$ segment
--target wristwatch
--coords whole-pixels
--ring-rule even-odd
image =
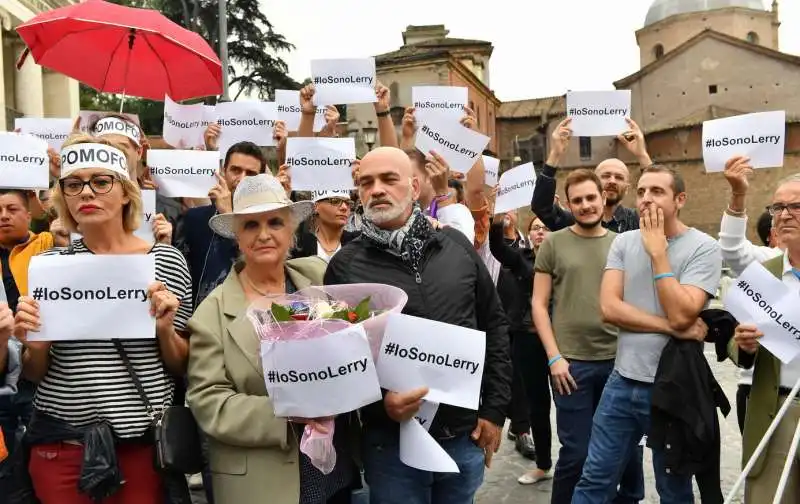
[[[385,117],[390,115],[390,110],[386,110],[386,111],[376,113],[376,116],[380,118],[381,117]]]

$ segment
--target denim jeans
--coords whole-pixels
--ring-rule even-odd
[[[614,370],[608,381],[595,416],[588,455],[581,479],[575,490],[572,504],[602,504],[608,502],[620,480],[625,463],[632,460],[642,437],[649,430],[650,420],[652,384],[626,379]],[[657,490],[662,504],[692,504],[694,500],[691,477],[668,474],[664,464],[664,454],[659,450],[653,450],[653,464]]]
[[[589,448],[593,419],[608,379],[613,369],[614,360],[594,361],[580,361],[574,360],[569,362],[569,370],[578,388],[568,395],[561,395],[554,389],[553,394],[556,410],[556,425],[561,447],[555,469],[552,488],[551,504],[569,504],[572,500],[574,489],[580,479]],[[619,504],[636,504],[644,498],[644,479],[642,469],[642,448],[636,451],[637,457],[633,457],[625,472],[618,494],[613,496],[613,502]]]
[[[391,433],[384,430],[364,428],[363,457],[366,483],[369,487],[370,504],[473,504],[475,493],[483,482],[484,468],[484,452],[471,441],[467,434],[439,442],[442,447],[457,464],[460,473],[436,473],[419,470],[405,465],[399,458],[399,440],[397,431]]]

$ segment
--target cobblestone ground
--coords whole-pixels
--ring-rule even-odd
[[[547,481],[534,485],[521,485],[517,483],[517,478],[533,465],[514,450],[514,445],[504,437],[500,452],[494,457],[491,470],[486,471],[485,480],[477,495],[476,504],[550,504],[551,481]],[[740,473],[741,438],[738,428],[735,409],[735,400],[738,378],[738,370],[729,362],[717,363],[712,347],[708,346],[706,354],[716,377],[723,388],[732,406],[732,410],[728,417],[721,421],[722,443],[722,457],[721,470],[723,495],[726,497]],[[650,450],[645,447],[645,472],[646,496],[642,504],[657,504],[659,501],[655,486]],[[553,461],[556,462],[559,446],[555,432],[555,412],[553,407],[553,425],[554,431]],[[696,501],[699,502],[699,494],[696,490]],[[740,504],[744,501],[740,498],[735,503]]]
[[[503,444],[498,454],[494,457],[492,469],[486,472],[485,480],[477,495],[476,504],[550,504],[551,481],[546,481],[536,485],[523,486],[517,483],[517,478],[532,466],[531,462],[516,453],[512,442],[506,440],[504,432]],[[722,456],[721,471],[723,493],[726,497],[740,473],[741,440],[736,419],[735,400],[738,377],[738,370],[729,362],[717,363],[712,347],[708,346],[706,354],[717,379],[722,386],[732,406],[732,410],[728,417],[721,421],[722,441]],[[655,487],[650,451],[645,448],[645,472],[646,496],[642,504],[657,504],[659,500]],[[195,504],[206,504],[202,491],[193,491],[193,500]],[[556,460],[559,447],[555,433],[555,415],[553,407],[554,444],[553,449],[553,460]],[[739,498],[733,504],[742,504],[743,500]],[[697,502],[700,494],[696,492]]]

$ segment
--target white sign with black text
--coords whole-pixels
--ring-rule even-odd
[[[29,293],[39,303],[41,326],[40,332],[29,332],[27,338],[32,341],[58,341],[132,339],[155,339],[155,319],[150,314],[150,302],[147,298],[148,287],[155,281],[155,258],[152,254],[132,255],[108,255],[79,254],[75,255],[48,255],[32,257],[29,268]]]
[[[772,111],[747,114],[703,122],[702,139],[704,164],[707,172],[722,172],[727,161],[736,156],[746,156],[750,158],[750,163],[753,168],[763,168],[782,167],[784,162],[784,150],[786,131],[786,111]]]
[[[173,101],[169,96],[165,96],[164,106],[163,137],[165,142],[177,149],[187,149],[204,146],[204,133],[208,126],[216,120],[215,107],[201,104],[184,105]]]
[[[327,417],[355,410],[381,399],[381,392],[367,337],[362,325],[356,325],[316,338],[276,341],[261,341],[261,354],[265,382],[276,416],[287,417],[295,416],[309,418]]]
[[[536,181],[536,175],[533,163],[525,163],[525,164],[515,167],[503,173],[499,181],[499,186],[496,198],[494,214],[504,213],[521,208],[529,206],[531,202]]]
[[[284,122],[288,132],[294,132],[299,130],[302,113],[300,103],[300,92],[293,90],[275,90],[275,101],[278,115],[278,119]],[[317,106],[314,120],[313,131],[318,132],[322,130],[325,125],[325,116],[326,106]]]
[[[433,437],[428,433],[426,428],[415,417],[400,424],[399,441],[399,458],[406,465],[423,471],[445,473],[459,473],[458,465]]]
[[[286,164],[291,168],[292,188],[299,191],[330,190],[353,190],[352,165],[356,158],[355,149],[355,142],[353,138],[329,138],[319,137],[309,138],[293,137],[287,139],[286,156]]]
[[[315,87],[314,102],[317,106],[332,105],[340,105],[364,103],[373,103],[377,101],[375,87],[377,82],[374,58],[341,59],[323,59],[311,60],[310,64],[313,83]]]
[[[68,118],[41,118],[23,117],[15,119],[15,129],[18,129],[20,133],[32,135],[46,141],[49,147],[59,152],[64,142],[72,132],[73,120]]]
[[[220,162],[218,153],[211,151],[187,150],[160,150],[148,150],[148,165],[159,192],[163,196],[173,198],[183,197],[196,198],[207,198],[209,192],[217,182],[215,174],[219,170]]]
[[[471,170],[478,158],[489,143],[490,138],[478,132],[465,127],[457,122],[436,116],[427,116],[424,123],[420,123],[416,136],[415,147],[427,156],[432,150],[443,157],[449,165],[451,170],[465,174]]]
[[[570,127],[574,136],[580,137],[607,136],[617,136],[628,129],[626,118],[630,117],[631,105],[631,90],[617,90],[615,91],[600,91],[568,92],[566,98],[567,117],[572,119]]]
[[[219,139],[219,157],[223,160],[229,148],[236,143],[249,140],[259,146],[275,146],[274,131],[275,123],[278,119],[276,103],[271,102],[249,101],[241,101],[239,102],[226,102],[218,104],[215,109],[217,121],[221,128],[221,133]]]
[[[49,185],[49,166],[48,145],[46,141],[33,135],[14,133],[0,132],[0,186],[5,188],[26,189],[47,189]]]
[[[733,280],[723,301],[726,309],[742,324],[755,324],[764,334],[759,343],[786,364],[795,360],[800,353],[800,312],[797,308],[800,301],[798,294],[769,272],[758,261],[749,265],[737,279]]]
[[[492,187],[496,186],[498,183],[498,177],[500,161],[499,159],[489,156],[483,155],[483,161],[485,173],[484,180],[485,185]]]
[[[458,122],[465,114],[465,108],[468,102],[468,90],[466,87],[446,86],[414,86],[412,89],[412,101],[415,117],[418,122],[425,122],[425,118],[431,115],[441,117],[446,120],[452,120]]]
[[[392,391],[403,392],[427,386],[430,392],[425,396],[425,400],[474,410],[478,409],[485,354],[486,337],[484,332],[407,315],[389,314],[388,320],[377,363],[378,373],[382,387]]]
[[[80,110],[79,117],[80,122],[79,126],[79,130],[85,133],[89,133],[89,128],[101,119],[110,115],[121,115],[137,125],[140,125],[140,120],[137,114],[126,113],[116,114],[115,112],[103,111]]]

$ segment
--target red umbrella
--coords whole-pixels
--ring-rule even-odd
[[[155,100],[163,101],[166,94],[177,101],[220,94],[222,90],[222,69],[220,60],[202,37],[176,24],[155,10],[125,7],[100,0],[88,0],[82,3],[45,12],[18,27],[17,31],[38,64],[78,80],[102,92],[118,93]]]

